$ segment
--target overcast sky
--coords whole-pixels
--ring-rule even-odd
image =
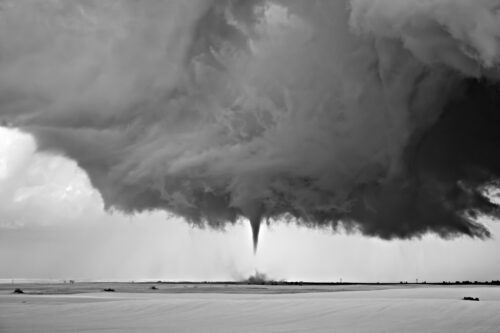
[[[498,83],[500,79],[500,23],[496,1],[308,0],[237,1],[233,0],[108,1],[68,0],[0,0],[0,125],[0,187],[0,278],[88,279],[239,280],[259,271],[274,279],[328,281],[400,281],[485,280],[500,279],[500,222],[470,219],[469,211],[484,217],[498,215],[500,193],[491,195],[500,177],[500,147]],[[358,230],[357,234],[321,229],[326,225]],[[301,226],[279,220],[284,216],[294,216]],[[225,230],[199,229],[207,224]]]
[[[29,136],[12,129],[0,128],[0,278],[100,279],[229,280],[243,279],[257,270],[275,279],[329,281],[375,281],[426,280],[430,281],[453,280],[491,280],[500,277],[500,223],[486,222],[493,234],[493,239],[484,241],[465,238],[444,240],[430,234],[419,241],[388,241],[356,235],[334,234],[327,230],[312,230],[283,223],[264,225],[257,254],[253,255],[250,226],[244,220],[223,232],[193,228],[176,217],[157,212],[126,216],[120,213],[109,214],[104,211],[100,195],[91,187],[85,174],[74,162],[62,157],[36,153],[34,142]]]

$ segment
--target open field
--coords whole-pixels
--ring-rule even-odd
[[[22,289],[26,294],[39,295],[75,294],[84,293],[96,293],[110,288],[121,293],[196,293],[263,294],[297,293],[373,290],[401,288],[412,288],[417,286],[411,284],[403,286],[398,284],[341,284],[305,283],[301,285],[285,284],[281,285],[259,284],[249,284],[242,282],[193,283],[193,282],[180,283],[163,282],[159,283],[139,282],[135,283],[129,282],[79,282],[74,284],[64,283],[22,283],[0,284],[0,294],[10,293],[17,288]],[[154,286],[156,289],[150,289]]]
[[[368,285],[268,286],[251,286],[239,284],[154,284],[160,289],[151,291],[152,284],[142,283],[76,283],[72,285],[25,284],[21,286],[28,294],[12,294],[12,285],[2,285],[0,289],[0,332],[223,332],[388,332],[498,332],[500,325],[500,286],[426,286]],[[461,300],[464,296],[479,297],[479,302]],[[114,288],[116,292],[100,292],[105,288]]]

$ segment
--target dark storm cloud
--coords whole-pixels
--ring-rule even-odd
[[[0,14],[0,118],[35,135],[40,149],[61,153],[75,160],[88,174],[93,185],[100,191],[108,208],[129,212],[163,209],[182,216],[194,224],[221,228],[243,216],[251,220],[256,243],[261,220],[292,217],[309,226],[345,227],[383,238],[418,236],[430,231],[445,237],[464,234],[484,238],[490,234],[475,218],[478,214],[497,215],[497,207],[484,196],[485,187],[497,180],[500,172],[495,151],[500,140],[495,130],[498,101],[495,83],[500,49],[497,1],[436,1],[429,3],[408,0],[296,1],[150,1],[3,1]]]

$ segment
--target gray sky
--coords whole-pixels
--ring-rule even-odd
[[[211,280],[240,279],[260,270],[275,279],[331,281],[468,280],[499,279],[499,224],[482,218],[479,224],[464,213],[475,212],[482,216],[499,216],[499,201],[488,194],[500,177],[500,140],[497,92],[500,60],[500,22],[495,1],[325,0],[272,0],[258,1],[206,0],[134,1],[0,0],[0,124],[10,127],[0,129],[0,278],[133,279]],[[276,221],[258,228],[267,217],[278,219],[294,215],[302,226]],[[360,233],[348,235],[318,228],[326,226],[345,226]],[[253,254],[251,229],[247,219],[251,219],[255,242],[260,239],[257,255]],[[208,224],[226,231],[192,228],[183,218],[200,227]],[[428,231],[436,233],[405,242]]]
[[[84,172],[68,159],[34,152],[34,142],[30,137],[15,130],[0,128],[0,268],[0,278],[111,279],[135,280],[145,278],[177,280],[232,280],[246,277],[258,270],[275,279],[329,281],[356,281],[445,280],[491,280],[500,277],[500,256],[500,223],[486,222],[493,234],[493,239],[482,241],[464,237],[446,241],[430,234],[419,241],[388,241],[356,235],[334,234],[327,230],[312,230],[282,223],[263,226],[258,252],[253,256],[249,224],[244,221],[226,228],[224,232],[194,228],[174,217],[161,212],[146,213],[130,216],[119,213],[109,214],[104,212],[101,197],[90,185]]]

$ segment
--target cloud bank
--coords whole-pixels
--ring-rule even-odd
[[[289,218],[311,227],[341,227],[384,238],[410,238],[430,231],[446,238],[463,234],[484,239],[490,232],[475,219],[480,215],[498,216],[498,207],[486,195],[500,176],[498,116],[498,69],[500,50],[498,0],[454,0],[418,1],[414,0],[258,1],[231,0],[113,1],[22,1],[4,0],[0,2],[0,121],[34,135],[39,150],[68,156],[87,172],[93,186],[100,191],[107,208],[128,213],[160,209],[183,217],[193,224],[220,228],[243,217],[251,221],[256,246],[261,220]]]

